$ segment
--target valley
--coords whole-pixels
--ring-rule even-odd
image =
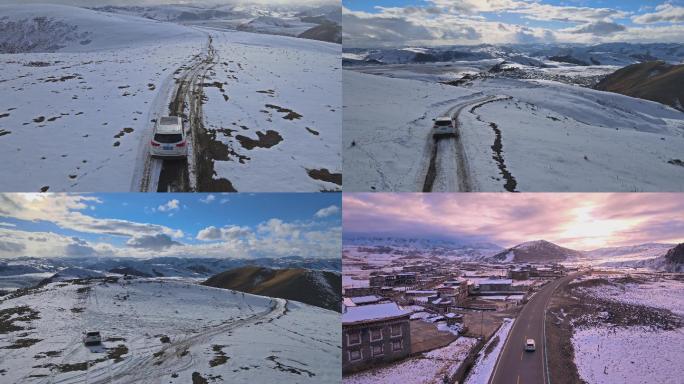
[[[595,89],[602,79],[624,66],[639,62],[637,53],[647,47],[655,59],[679,62],[682,58],[682,46],[674,44],[617,44],[575,49],[563,56],[578,58],[560,60],[557,51],[530,46],[516,47],[477,46],[473,47],[382,49],[345,49],[343,84],[348,97],[345,102],[343,143],[345,150],[343,165],[350,191],[425,191],[425,175],[432,172],[432,120],[449,113],[458,129],[459,149],[448,147],[441,153],[442,174],[451,180],[439,191],[459,191],[467,181],[470,191],[538,191],[622,191],[627,192],[682,191],[679,149],[684,147],[684,113],[677,109],[676,97],[663,104]],[[451,109],[482,98],[492,98],[497,100],[466,109],[457,115],[450,114]],[[464,164],[456,159],[468,158],[466,171],[450,164]],[[579,59],[587,57],[594,59],[586,63]]]

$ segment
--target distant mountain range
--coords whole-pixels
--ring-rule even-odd
[[[596,265],[617,266],[641,266],[661,270],[677,270],[677,265],[664,265],[681,263],[676,256],[662,262],[646,263],[648,261],[662,258],[677,245],[672,244],[650,243],[631,246],[610,247],[586,251],[580,251],[560,246],[551,242],[543,240],[530,241],[505,249],[495,244],[484,242],[472,242],[456,240],[413,238],[397,238],[390,236],[345,236],[343,241],[345,248],[353,247],[354,251],[346,250],[343,255],[346,263],[363,262],[370,259],[374,263],[386,263],[401,259],[437,259],[469,262],[474,261],[496,263],[526,263],[537,264],[571,262],[578,262]]]
[[[275,269],[253,266],[247,266],[226,271],[211,277],[201,284],[214,287],[235,290],[248,293],[297,301],[335,311],[341,312],[341,273],[290,268],[280,269]]]
[[[596,89],[613,92],[658,102],[671,106],[684,112],[684,65],[672,65],[660,60],[630,65],[619,70],[605,77],[596,85]]]
[[[155,20],[185,24],[196,24],[214,27],[233,29],[250,32],[291,36],[337,43],[341,43],[341,7],[336,5],[311,6],[293,5],[274,5],[262,6],[242,4],[236,5],[205,6],[183,5],[127,6],[104,6],[91,8],[98,11],[137,16]]]
[[[684,44],[666,43],[641,44],[619,43],[609,43],[590,46],[564,44],[560,45],[516,45],[500,46],[490,45],[435,47],[421,47],[374,49],[344,48],[344,65],[429,63],[436,62],[472,61],[490,59],[501,59],[508,62],[537,67],[551,67],[568,64],[584,66],[599,65],[625,66],[638,63],[659,60],[671,63],[678,64],[684,62]]]
[[[667,251],[664,255],[659,256],[655,258],[634,262],[628,262],[620,264],[622,266],[626,266],[640,268],[645,268],[667,272],[684,272],[684,243],[681,243]]]
[[[301,268],[314,270],[341,271],[341,261],[337,259],[322,259],[304,258],[297,256],[292,256],[278,259],[264,258],[250,260],[244,259],[188,258],[163,257],[147,259],[123,258],[53,258],[47,259],[23,257],[0,262],[0,276],[8,276],[32,273],[40,273],[51,272],[64,274],[64,271],[78,271],[87,270],[96,273],[116,273],[142,277],[181,277],[206,278],[224,271],[249,265],[254,265],[271,268]]]

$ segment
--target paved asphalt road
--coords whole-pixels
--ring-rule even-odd
[[[542,384],[547,382],[547,372],[545,372],[544,327],[544,321],[545,309],[555,289],[561,285],[568,284],[576,275],[570,275],[549,283],[538,292],[532,298],[523,308],[516,320],[508,338],[490,381],[491,384]],[[524,352],[525,340],[529,338],[535,339],[536,345],[536,352]]]

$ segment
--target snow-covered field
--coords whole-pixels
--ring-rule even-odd
[[[344,158],[345,188],[349,191],[420,191],[427,172],[432,119],[458,106],[483,96],[498,96],[497,101],[488,102],[474,109],[470,105],[460,113],[459,124],[473,191],[502,191],[507,180],[512,179],[515,191],[684,191],[684,168],[675,164],[684,146],[684,114],[657,103],[546,80],[526,80],[495,78],[474,81],[467,87],[453,87],[431,82],[376,76],[347,70],[342,74],[345,98],[344,133]],[[510,175],[504,177],[504,168]]]
[[[340,58],[341,48],[336,44],[284,37],[237,32],[231,33],[212,33],[220,61],[210,73],[204,84],[222,84],[218,86],[205,87],[206,101],[204,106],[205,128],[216,135],[216,139],[227,146],[229,159],[215,161],[216,178],[227,178],[238,191],[305,191],[338,190],[342,186],[333,182],[314,179],[307,171],[325,169],[332,173],[341,173],[341,109],[342,100]]]
[[[575,359],[580,377],[588,383],[597,384],[604,384],[623,383],[628,384],[647,383],[678,384],[684,376],[684,367],[681,363],[681,357],[684,352],[684,332],[681,328],[669,331],[650,332],[639,327],[615,328],[601,328],[582,329],[575,331],[572,341],[575,352]]]
[[[343,75],[344,105],[343,126],[343,172],[345,176],[344,185],[345,191],[377,191],[416,192],[422,184],[428,165],[428,150],[432,119],[445,112],[452,106],[467,99],[473,92],[466,89],[431,83],[402,79],[394,79],[344,70]]]
[[[503,324],[491,339],[483,348],[468,376],[465,382],[467,384],[486,384],[491,376],[493,372],[497,360],[506,341],[508,335],[514,323],[513,319],[504,319]],[[497,344],[493,347],[489,346],[496,340]],[[483,352],[489,349],[491,347],[491,351],[488,354]]]
[[[684,367],[679,363],[684,349],[684,330],[681,326],[681,322],[684,318],[684,282],[672,279],[658,278],[642,283],[624,283],[619,280],[625,276],[598,275],[611,283],[589,287],[578,288],[583,294],[614,302],[668,310],[680,318],[680,327],[662,328],[654,324],[646,325],[614,326],[603,324],[578,326],[574,329],[571,341],[574,349],[575,361],[580,377],[588,383],[605,384],[618,382],[627,384],[638,383],[659,383],[672,384],[681,382],[681,378],[684,374]],[[598,313],[599,320],[606,314]]]
[[[580,288],[580,290],[592,296],[613,301],[625,302],[630,304],[641,305],[669,310],[678,315],[684,317],[684,281],[668,279],[656,279],[658,280],[641,283],[614,284],[612,285],[601,285],[593,287]],[[595,277],[605,277],[599,275]]]
[[[473,338],[460,337],[448,346],[430,351],[389,366],[362,372],[344,377],[342,382],[346,384],[363,384],[367,383],[388,384],[401,382],[415,384],[433,384],[442,383],[442,379],[446,376],[452,376],[458,369],[460,365],[467,356],[471,348],[476,344],[477,340]]]
[[[340,339],[339,314],[299,303],[202,286],[180,281],[147,279],[127,280],[121,278],[117,281],[93,281],[86,283],[53,283],[18,297],[0,301],[0,348],[5,348],[0,359],[0,370],[3,382],[41,383],[110,383],[160,383],[186,383],[204,378],[210,382],[221,379],[237,383],[269,382],[334,383],[340,380]],[[102,346],[84,346],[80,335],[87,330],[100,331],[104,341]]]
[[[206,100],[204,122],[215,141],[228,143],[228,147],[211,151],[222,154],[215,167],[216,176],[231,180],[238,191],[313,191],[339,189],[339,185],[321,180],[330,178],[323,170],[335,175],[341,172],[340,138],[341,134],[340,45],[278,36],[196,28],[141,18],[63,6],[6,5],[0,7],[0,53],[0,141],[2,190],[7,191],[122,191],[139,190],[154,118],[166,112],[181,70],[206,53],[209,35],[214,36],[216,53],[219,59],[205,83]],[[282,139],[268,148],[261,148],[257,132]],[[36,17],[45,17],[48,22],[40,23]],[[289,115],[285,109],[291,109],[297,115]],[[244,136],[240,144],[236,135]],[[209,83],[220,82],[220,88]]]

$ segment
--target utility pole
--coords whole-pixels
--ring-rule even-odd
[[[483,321],[483,316],[484,312],[483,310],[479,311],[481,312],[481,334],[484,341]]]

